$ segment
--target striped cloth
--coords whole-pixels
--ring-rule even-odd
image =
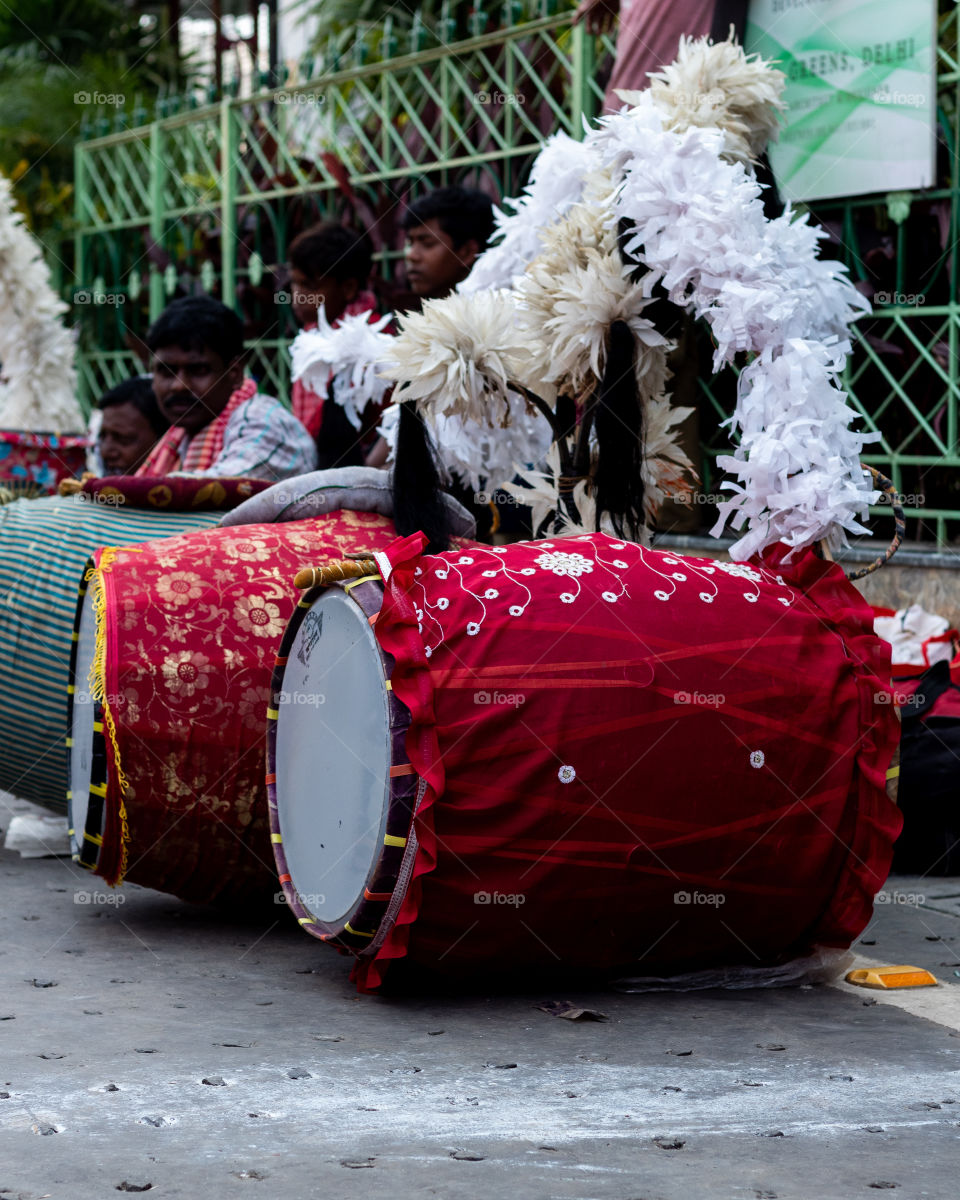
[[[79,585],[88,557],[100,545],[126,545],[217,524],[219,512],[175,513],[117,508],[78,497],[52,497],[0,505],[0,747],[0,788],[66,816],[67,759],[65,746],[70,652]]]

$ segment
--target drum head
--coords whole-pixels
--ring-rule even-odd
[[[96,651],[96,618],[94,602],[99,583],[93,576],[78,608],[77,639],[74,650],[73,687],[70,724],[68,816],[73,857],[86,865],[95,866],[98,856],[98,844],[84,839],[85,832],[98,838],[102,834],[104,821],[104,796],[91,792],[91,784],[101,790],[105,782],[105,765],[101,707],[90,693],[89,677]]]
[[[383,852],[390,793],[391,738],[389,708],[384,673],[374,635],[364,611],[343,591],[335,588],[322,593],[305,616],[290,647],[278,704],[275,759],[277,814],[291,885],[315,920],[334,925],[348,921],[363,899],[365,889],[374,877]]]

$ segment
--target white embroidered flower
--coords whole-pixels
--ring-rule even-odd
[[[616,549],[620,549],[625,548],[625,543],[621,542],[611,542],[611,548]]]
[[[592,572],[594,564],[587,558],[581,554],[556,551],[555,552],[542,554],[535,560],[540,569],[550,571],[556,575],[575,577]]]
[[[561,783],[567,784],[573,781],[576,777],[576,773],[575,768],[571,765],[565,764],[560,767],[558,771],[558,778]]]
[[[472,557],[466,556],[462,556],[458,559],[458,563],[461,564],[468,565],[473,564],[474,560]]]
[[[519,573],[525,576],[531,576],[535,574],[535,568],[522,568]]]
[[[618,559],[617,560],[613,560],[612,565],[619,569],[627,569],[628,565],[625,561]]]
[[[415,606],[415,614],[418,620],[422,619],[423,615],[423,610]]]
[[[702,566],[699,568],[703,573],[710,574],[714,574],[716,569],[712,566]]]
[[[699,596],[701,600],[707,603],[712,603],[714,599],[714,595],[706,592],[700,592]]]
[[[663,558],[663,562],[668,565],[678,565],[678,559],[671,557],[665,557]]]
[[[755,603],[759,598],[758,594],[747,593],[743,593],[744,597],[748,602]]]
[[[449,573],[448,570],[437,569],[435,574],[438,579],[445,580],[448,576]]]
[[[750,763],[751,767],[758,769],[764,766],[765,760],[765,755],[763,751],[757,750],[750,753]]]
[[[668,601],[672,594],[662,590],[656,590],[654,593],[654,597],[662,601]]]
[[[415,576],[419,576],[422,575],[422,568],[418,567],[416,567],[414,571]]]
[[[476,636],[480,629],[480,625],[475,622],[469,622],[466,627],[466,632],[468,636]]]
[[[672,574],[672,578],[676,580],[681,582],[686,581],[687,577],[684,573],[676,572]]]
[[[548,542],[544,541],[544,542],[539,543],[542,549],[553,549],[555,544]]]
[[[449,599],[446,597],[439,597],[436,602],[436,607],[442,610],[446,610],[449,605]]]
[[[513,605],[508,610],[510,616],[517,617],[523,615],[524,610],[523,606]]]
[[[780,603],[786,606],[790,606],[791,601],[787,598],[783,597],[779,597],[778,599]]]
[[[570,604],[574,602],[576,598],[574,594],[568,592],[560,593],[560,600],[564,603]]]
[[[718,569],[732,576],[740,578],[748,579],[755,582],[761,581],[762,576],[746,563],[738,562],[717,562],[715,565]]]
[[[491,552],[499,554],[504,554],[507,552],[506,547],[491,547]]]
[[[602,592],[602,598],[606,601],[611,603],[616,602],[618,598],[617,594],[609,591]]]
[[[494,599],[498,597],[499,593],[497,589],[491,588],[487,588],[484,593],[484,597],[487,599]]]
[[[499,572],[495,570],[486,570],[482,572],[482,576],[486,578],[492,578],[498,576]]]
[[[432,656],[433,648],[429,646],[425,646],[425,655],[428,659]]]

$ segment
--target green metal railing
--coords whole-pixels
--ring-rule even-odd
[[[369,29],[347,61],[342,56],[296,85],[184,108],[149,124],[95,136],[76,148],[76,255],[82,335],[79,369],[86,402],[141,365],[134,348],[148,325],[173,295],[202,288],[231,302],[246,316],[252,368],[266,389],[286,400],[289,384],[287,345],[295,332],[279,269],[293,234],[323,216],[353,215],[373,230],[383,277],[389,282],[398,242],[396,222],[404,201],[440,183],[485,181],[503,196],[518,194],[543,136],[558,128],[580,137],[583,121],[599,112],[612,46],[569,24],[569,17],[546,16],[511,27],[507,4],[502,28],[483,33],[483,14],[471,25],[477,36],[448,45],[419,25],[402,47],[385,24],[379,44],[380,61],[371,62]],[[940,22],[938,108],[941,155],[939,187],[913,196],[864,197],[815,205],[813,216],[832,233],[832,251],[876,291],[874,316],[859,321],[845,384],[853,405],[882,437],[864,458],[891,477],[905,501],[910,536],[943,544],[960,536],[960,491],[957,261],[960,232],[960,58],[957,51],[960,7],[944,0]],[[732,409],[734,380],[702,378],[701,422],[707,494],[716,491],[715,456],[728,450],[728,431],[719,425]],[[876,509],[879,530],[888,509]]]

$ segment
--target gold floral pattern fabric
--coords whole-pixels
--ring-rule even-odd
[[[199,902],[248,901],[277,889],[269,836],[264,778],[266,715],[276,651],[299,594],[292,581],[299,568],[385,547],[396,537],[391,519],[372,513],[338,512],[297,522],[202,530],[97,555],[99,579],[105,593],[106,655],[104,689],[114,716],[121,765],[129,783],[125,801],[129,833],[127,879]],[[119,783],[114,767],[108,780],[108,814],[101,872],[109,877],[111,860],[119,861],[120,846],[107,844],[111,830],[119,830]]]

